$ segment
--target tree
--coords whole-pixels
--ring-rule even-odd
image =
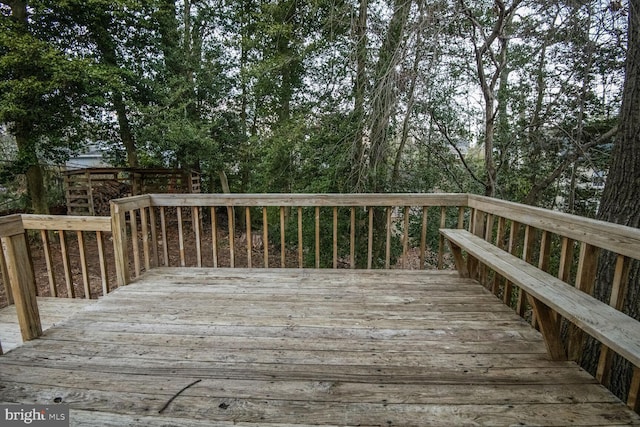
[[[477,78],[484,98],[484,124],[483,137],[485,169],[486,173],[485,186],[485,196],[495,196],[497,184],[497,173],[495,161],[494,145],[497,117],[500,110],[500,100],[496,99],[497,85],[506,74],[508,41],[509,37],[508,30],[514,15],[522,0],[515,0],[508,8],[502,0],[494,0],[495,19],[488,34],[484,30],[484,26],[469,8],[461,1],[461,5],[466,16],[473,28],[471,39],[475,57]]]
[[[63,160],[81,144],[84,134],[81,117],[91,105],[91,98],[97,85],[91,74],[91,63],[83,59],[70,56],[55,46],[58,37],[50,32],[56,17],[49,14],[49,10],[36,2],[28,8],[26,0],[13,0],[0,3],[7,6],[0,10],[5,17],[0,25],[0,107],[0,122],[7,123],[9,131],[16,138],[17,156],[12,172],[26,175],[28,195],[31,201],[31,209],[37,213],[47,213],[48,209],[41,158]]]
[[[617,136],[614,144],[610,166],[598,214],[598,219],[637,228],[640,228],[640,152],[640,0],[630,0],[628,14],[628,41],[622,102]],[[624,311],[635,319],[640,319],[640,261],[627,262],[628,284],[624,301]],[[595,292],[598,297],[604,299],[609,295],[616,262],[615,257],[609,253],[603,253],[599,261]],[[619,360],[614,365],[611,380],[612,390],[621,397],[626,396],[632,368],[629,364]],[[597,347],[591,345],[584,358],[588,368],[594,371],[597,360]]]

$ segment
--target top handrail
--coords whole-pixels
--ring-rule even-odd
[[[579,241],[635,259],[640,259],[640,229],[608,222],[521,204],[483,196],[468,195],[468,207],[478,210],[563,236]]]
[[[465,206],[468,201],[468,195],[456,193],[391,193],[387,194],[377,193],[369,193],[347,194],[343,193],[315,194],[305,194],[272,193],[268,194],[150,194],[151,206],[182,206],[186,207],[199,206],[289,206],[354,207],[419,206],[434,205],[441,206]],[[113,202],[121,202],[129,199],[120,199]]]
[[[24,229],[31,230],[80,231],[98,231],[111,232],[111,217],[81,216],[66,216],[48,215],[26,214],[21,214],[22,222]]]

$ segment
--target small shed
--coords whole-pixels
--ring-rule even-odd
[[[69,170],[64,173],[64,182],[68,215],[109,215],[110,211],[109,201],[113,199],[130,196],[153,193],[201,193],[201,180],[200,173],[192,170],[171,169],[115,168],[87,168],[85,169]]]

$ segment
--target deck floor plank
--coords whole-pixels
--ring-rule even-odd
[[[71,405],[71,426],[145,425],[279,427],[325,426],[526,425],[640,425],[640,417],[631,411],[573,362],[550,362],[540,335],[479,285],[446,272],[208,269],[161,268],[152,270],[130,285],[120,289],[46,331],[42,338],[27,343],[0,358],[0,402],[51,403],[56,399]],[[160,412],[164,406],[184,387],[197,381]]]
[[[41,327],[45,330],[62,323],[77,312],[96,302],[96,300],[87,299],[65,298],[38,297],[38,306],[41,319]],[[7,352],[23,344],[22,337],[18,323],[15,305],[11,305],[0,309],[0,341],[3,351]]]

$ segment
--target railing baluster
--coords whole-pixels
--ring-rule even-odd
[[[333,209],[333,239],[332,243],[333,247],[333,268],[336,269],[338,261],[338,208],[334,206]]]
[[[302,207],[299,206],[297,209],[298,229],[298,264],[299,268],[304,268],[303,261],[303,232],[302,228],[303,224],[302,215]]]
[[[391,228],[392,220],[391,222],[392,212],[392,207],[386,207],[386,227],[385,262],[385,268],[388,269],[390,268],[391,240]]]
[[[144,261],[145,271],[149,271],[151,266],[150,259],[149,237],[148,222],[147,212],[147,208],[141,206],[140,210],[140,214],[141,228],[143,248],[143,257]]]
[[[438,269],[443,269],[444,251],[444,239],[442,235],[439,235],[438,251],[437,266]],[[441,207],[440,212],[440,228],[444,228],[446,224],[446,211],[445,207]]]
[[[609,305],[620,311],[623,309],[629,276],[629,271],[630,263],[626,257],[618,254],[615,268]],[[599,361],[596,373],[596,379],[604,385],[608,386],[610,382],[611,369],[613,358],[613,354],[606,345],[602,344],[601,348]]]
[[[541,234],[540,241],[540,245],[538,261],[538,268],[548,273],[549,268],[551,252],[551,234],[544,229]]]
[[[561,280],[565,282],[569,283],[570,279],[571,270],[571,266],[573,262],[574,244],[574,240],[563,236],[561,244],[561,251],[560,258],[559,269],[557,277]]]
[[[70,262],[66,240],[65,236],[65,232],[62,230],[58,230],[60,242],[63,268],[65,276],[65,282],[67,290],[67,298],[75,298],[75,292],[72,280]]]
[[[374,212],[374,208],[370,206],[368,209],[368,235],[367,258],[367,268],[372,270],[373,252],[373,230]]]
[[[57,289],[54,269],[53,268],[53,264],[51,256],[51,249],[48,231],[43,228],[40,232],[42,242],[45,261],[51,297],[57,297]],[[3,269],[7,267],[3,265]],[[3,264],[4,263],[4,259],[2,259]],[[4,270],[3,272],[3,279],[4,277]]]
[[[227,206],[228,220],[228,227],[229,233],[228,237],[229,241],[230,265],[231,269],[235,267],[235,217],[234,210],[233,206]]]
[[[246,239],[247,249],[246,247],[247,255],[247,267],[252,269],[252,246],[253,240],[252,236],[251,219],[250,207],[248,205],[245,209],[245,221],[246,235]]]
[[[99,266],[101,275],[102,297],[108,294],[109,290],[108,271],[106,259],[105,255],[105,251],[103,233],[100,231],[96,231],[96,239],[98,252],[99,262]]]
[[[88,272],[86,256],[86,248],[85,246],[83,232],[80,230],[76,232],[77,236],[79,251],[82,275],[84,292],[86,300],[91,298],[90,283]]]
[[[285,210],[282,205],[280,208],[280,225],[281,259],[281,268],[286,268],[286,257],[285,253],[286,251],[285,228]]]
[[[177,216],[178,238],[179,247],[180,265],[181,267],[185,267],[186,265],[185,251],[184,242],[183,221],[182,214],[182,207],[178,206],[176,212]]]
[[[320,268],[320,209],[317,205],[315,208],[315,268]]]
[[[170,265],[168,251],[167,233],[166,216],[165,208],[163,205],[160,209],[161,226],[162,246],[163,253],[164,263],[163,265],[168,267]]]
[[[263,250],[264,264],[264,268],[269,268],[269,250],[268,227],[268,216],[267,207],[262,207],[263,225]]]
[[[194,230],[196,250],[196,263],[197,267],[202,267],[202,249],[201,232],[201,228],[200,207],[192,207],[192,222]]]
[[[500,249],[504,249],[504,240],[506,229],[506,219],[503,217],[499,217],[497,226],[496,235],[496,246],[500,248]],[[500,275],[494,274],[491,288],[493,295],[498,295],[499,290],[500,286],[504,280]]]
[[[11,287],[5,258],[4,254],[0,249],[0,270],[3,283],[8,304],[9,305],[15,304],[14,303],[13,295]],[[54,296],[56,295],[51,295]],[[1,352],[1,347],[0,350]]]
[[[589,295],[593,294],[594,285],[596,276],[597,264],[597,260],[599,253],[599,248],[583,242],[581,244],[578,264],[576,278],[576,287]],[[584,333],[574,325],[570,323],[568,334],[568,348],[567,352],[570,360],[579,362],[582,356],[585,339]]]
[[[517,252],[517,241],[519,229],[519,223],[515,221],[511,221],[508,246],[507,248],[509,253],[514,254]],[[513,290],[513,286],[510,281],[506,280],[504,289],[503,298],[504,303],[510,307],[511,307],[511,302]]]
[[[212,247],[213,267],[218,269],[218,250],[217,227],[217,219],[216,210],[215,206],[210,208],[211,222],[212,243]]]
[[[356,215],[355,207],[351,207],[350,210],[350,265],[351,269],[356,269],[355,249]]]
[[[426,239],[427,241],[428,221],[428,210],[427,206],[423,206],[422,209],[421,236],[420,241],[420,270],[424,269],[426,262],[426,250],[427,246]]]
[[[138,237],[137,216],[135,210],[130,210],[129,212],[130,224],[132,243],[134,262],[134,269],[136,278],[140,276],[141,272],[140,259]]]
[[[464,216],[465,208],[463,207],[459,207],[458,210],[458,215],[457,228],[460,229],[464,228]]]
[[[157,227],[156,208],[153,206],[149,206],[149,215],[151,235],[152,260],[152,267],[156,267],[159,266],[158,240],[157,239]]]
[[[403,269],[407,268],[408,260],[409,231],[409,212],[410,208],[407,206],[403,206],[403,244],[402,251],[403,249],[402,258],[402,262],[401,264]]]
[[[532,251],[535,241],[535,230],[531,226],[527,225],[525,228],[524,237],[522,259],[530,263],[533,257]],[[527,306],[527,297],[526,293],[523,289],[519,289],[516,311],[521,317],[524,317]]]
[[[492,241],[493,233],[494,217],[491,213],[486,215],[486,220],[484,232],[484,239],[490,242]],[[489,270],[485,265],[480,265],[480,282],[488,289],[493,289],[489,282]]]

